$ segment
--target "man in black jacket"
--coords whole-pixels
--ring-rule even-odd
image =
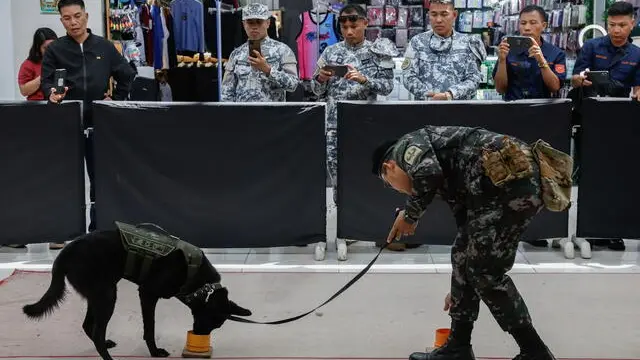
[[[88,17],[83,0],[59,0],[58,9],[61,16],[61,21],[68,34],[50,44],[44,57],[42,65],[42,90],[51,103],[59,103],[63,100],[83,100],[83,121],[85,128],[92,127],[92,113],[91,109],[93,100],[126,100],[135,74],[134,70],[111,42],[103,38],[92,34],[87,27]],[[93,170],[93,144],[90,130],[86,143],[86,160],[90,183],[90,200],[94,203]],[[65,88],[64,93],[56,93],[54,81],[56,69],[66,69]],[[95,229],[95,215],[93,206],[91,206],[91,222],[89,226],[89,231]],[[108,94],[110,77],[114,78],[116,85],[112,95]]]

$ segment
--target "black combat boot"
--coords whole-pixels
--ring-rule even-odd
[[[530,324],[522,327],[512,329],[510,332],[520,347],[520,354],[515,357],[514,360],[556,360],[554,356],[540,337],[534,327]]]
[[[545,346],[545,347],[538,351],[534,352],[522,352],[513,359],[514,360],[556,360],[556,359],[549,349]]]
[[[450,342],[449,342],[441,347],[436,349],[429,353],[420,352],[416,352],[410,355],[409,360],[475,360],[475,358],[471,345],[456,345]],[[529,360],[527,359],[521,359],[524,360]]]
[[[473,322],[454,321],[452,322],[451,333],[447,341],[442,347],[436,349],[429,353],[416,352],[410,355],[409,360],[475,360],[475,358],[470,342],[471,333],[473,328]]]

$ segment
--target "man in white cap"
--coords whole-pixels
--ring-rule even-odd
[[[248,37],[248,41],[233,51],[226,65],[222,86],[222,102],[284,102],[286,98],[286,92],[294,92],[298,85],[297,61],[293,52],[287,45],[268,37],[267,32],[270,25],[271,14],[267,6],[259,3],[252,3],[243,8],[243,25]]]

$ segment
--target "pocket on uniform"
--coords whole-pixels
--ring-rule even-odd
[[[250,73],[251,71],[251,66],[249,65],[244,65],[236,64],[234,71],[235,74],[239,76],[244,76]]]
[[[542,197],[546,208],[551,211],[558,212],[563,211],[569,208],[571,203],[573,160],[571,156],[550,146],[550,145],[542,140],[538,140],[532,146],[533,152],[536,159],[539,164],[542,189]]]
[[[417,61],[419,66],[418,66],[420,73],[420,75],[429,75],[433,66],[432,64],[437,61],[436,57],[438,56],[434,54],[427,54],[422,52],[416,54],[416,61]]]

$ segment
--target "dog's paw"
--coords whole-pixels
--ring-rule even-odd
[[[117,344],[114,341],[110,340],[106,340],[105,344],[106,344],[107,349],[110,349],[116,347]]]
[[[154,357],[168,357],[170,354],[165,349],[159,348],[151,355]]]

